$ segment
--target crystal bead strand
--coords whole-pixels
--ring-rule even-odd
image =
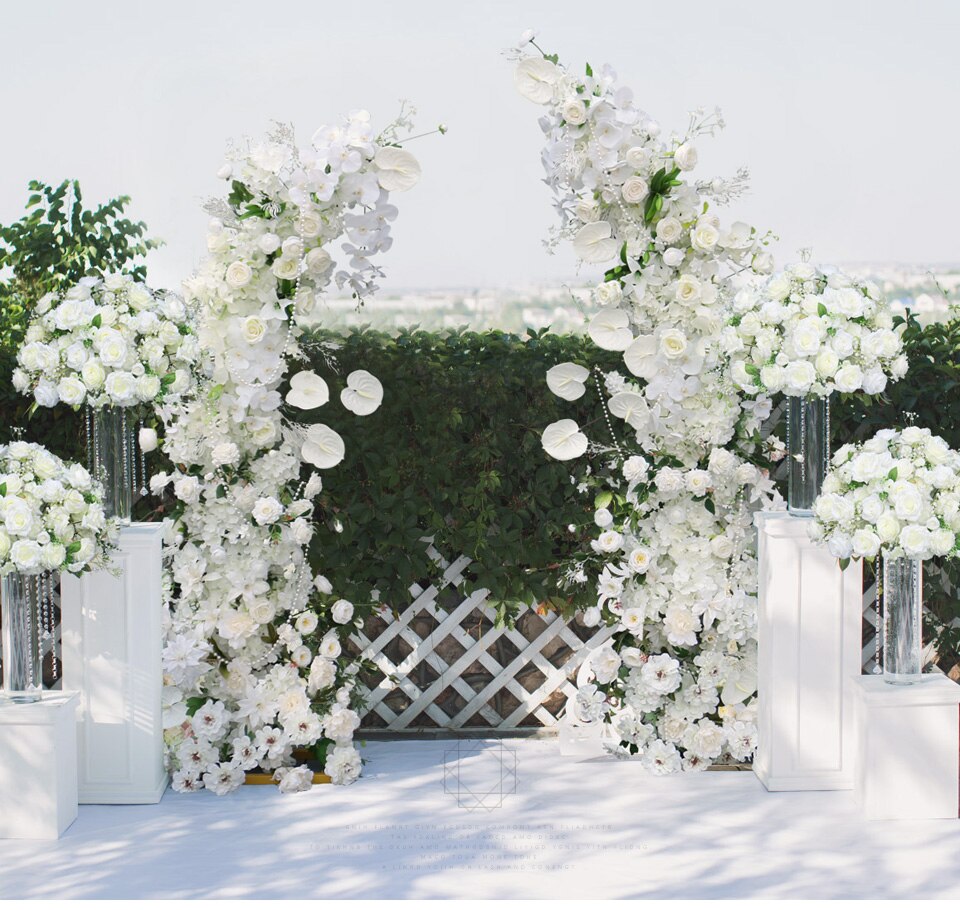
[[[801,436],[800,445],[801,449],[800,468],[800,480],[803,485],[806,481],[806,458],[807,454],[806,449],[807,442],[806,425],[806,401],[799,401],[800,411],[800,426]]]
[[[876,584],[875,605],[876,625],[875,648],[875,665],[872,672],[878,675],[882,673],[881,658],[882,634],[883,624],[881,618],[881,602],[883,571],[883,556],[882,552],[878,556],[876,562]]]
[[[85,410],[85,428],[86,446],[87,466],[89,471],[93,474],[94,466],[93,439],[93,423],[92,408],[88,405]]]
[[[121,478],[125,490],[132,490],[134,483],[130,470],[131,462],[130,463],[131,454],[129,450],[128,429],[128,418],[127,411],[124,407],[121,411],[122,419],[121,434]]]
[[[36,646],[40,677],[39,681],[33,678],[33,666],[30,670],[30,685],[42,689],[43,670],[42,672],[44,639],[43,616],[41,585],[41,575],[31,575],[28,590],[28,597],[30,598],[31,606],[35,606],[36,612],[37,638]]]
[[[614,447],[618,454],[622,457],[623,452],[619,442],[614,432],[610,414],[607,405],[607,401],[601,386],[598,376],[600,372],[599,368],[594,367],[594,379],[602,405],[605,419]]]
[[[61,674],[60,663],[60,656],[59,637],[56,633],[57,624],[56,607],[54,601],[54,577],[53,573],[48,573],[46,577],[47,579],[48,599],[50,606],[50,616],[51,622],[50,629],[52,637],[52,660],[53,676],[54,680],[59,679]]]
[[[139,443],[137,445],[137,451],[139,455],[139,468],[140,482],[139,495],[145,498],[148,494],[148,487],[146,467],[146,455]],[[142,417],[139,422],[139,431],[142,432],[144,428],[144,423]],[[136,474],[136,465],[135,467],[135,476]]]
[[[830,403],[830,396],[828,395],[825,400],[825,419],[823,449],[823,474],[825,476],[829,469],[830,463],[830,418],[831,414]]]

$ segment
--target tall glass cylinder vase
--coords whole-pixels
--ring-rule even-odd
[[[910,684],[920,680],[922,669],[922,560],[902,557],[896,559],[884,558],[883,569],[883,596],[884,614],[883,637],[883,679],[892,684]]]
[[[94,411],[93,428],[93,471],[104,482],[104,509],[107,517],[117,517],[121,524],[129,524],[131,519],[135,479],[134,475],[135,453],[134,421],[125,408],[104,408]]]
[[[3,615],[0,621],[3,649],[3,695],[15,702],[28,703],[39,701],[42,693],[41,616],[41,576],[15,572],[4,576],[0,582],[0,609]]]
[[[788,495],[788,509],[791,514],[806,517],[812,516],[814,501],[820,493],[829,462],[829,398],[815,398],[787,397],[787,439],[789,462]]]

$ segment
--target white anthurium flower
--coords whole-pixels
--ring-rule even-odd
[[[726,680],[721,692],[721,700],[724,705],[730,706],[740,704],[745,700],[756,693],[758,681],[758,671],[755,659],[744,659],[739,662],[734,673]]]
[[[564,419],[553,423],[546,427],[542,435],[542,445],[547,454],[558,460],[564,461],[579,457],[585,453],[588,446],[588,439],[581,431],[576,421],[569,419]]]
[[[301,455],[305,461],[321,469],[332,468],[341,462],[345,454],[345,445],[342,437],[329,427],[323,424],[314,424],[307,429],[301,451]]]
[[[550,390],[560,398],[570,401],[577,400],[585,394],[586,388],[585,383],[591,373],[588,369],[570,362],[566,362],[555,366],[547,371],[547,383]]]
[[[653,379],[657,372],[658,343],[654,335],[639,335],[624,352],[624,362],[627,367],[634,375],[647,380]]]
[[[592,317],[588,326],[588,333],[596,345],[605,350],[624,351],[630,346],[634,338],[633,332],[629,326],[629,319],[626,313],[621,308],[613,306],[603,308]]]
[[[616,257],[620,247],[620,243],[612,234],[612,228],[609,222],[600,221],[584,225],[576,234],[573,241],[574,252],[584,262],[593,264],[606,262]]]
[[[327,384],[322,378],[312,371],[301,371],[290,380],[290,389],[286,396],[286,401],[293,406],[303,410],[310,410],[325,405],[329,400],[329,390]]]
[[[382,147],[377,152],[374,162],[378,170],[377,179],[380,186],[390,192],[402,192],[413,188],[419,181],[421,174],[421,167],[416,158],[409,152],[403,149],[394,147]]]
[[[515,72],[515,85],[520,94],[529,100],[539,104],[545,104],[553,98],[554,87],[561,77],[561,72],[557,66],[551,62],[539,57],[526,57],[519,62]]]
[[[635,392],[623,391],[612,396],[608,402],[608,407],[611,414],[624,420],[630,425],[645,423],[649,413],[649,406],[644,396]]]
[[[360,416],[366,416],[375,412],[383,401],[383,386],[377,378],[365,370],[358,370],[350,373],[347,378],[347,385],[341,392],[341,401],[345,408]]]

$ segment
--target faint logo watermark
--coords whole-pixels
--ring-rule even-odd
[[[518,781],[516,751],[504,745],[503,741],[457,740],[455,745],[444,752],[443,778],[444,792],[456,798],[459,807],[469,810],[481,809],[491,811],[502,807],[506,796],[516,794]]]

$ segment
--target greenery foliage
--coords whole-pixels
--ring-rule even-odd
[[[437,573],[421,538],[432,537],[436,548],[449,559],[464,553],[473,559],[465,591],[487,588],[504,616],[512,605],[535,602],[561,606],[554,566],[577,545],[593,512],[571,485],[571,467],[548,458],[539,443],[543,427],[555,420],[571,416],[586,427],[599,411],[596,387],[589,383],[585,397],[573,403],[560,400],[548,390],[544,377],[548,368],[565,361],[616,368],[620,355],[597,349],[587,337],[537,332],[523,337],[498,331],[437,333],[413,330],[394,336],[364,330],[341,336],[318,333],[310,341],[314,369],[328,380],[334,401],[349,372],[365,368],[382,381],[386,396],[377,414],[366,418],[338,415],[337,426],[346,443],[346,460],[325,477],[318,515],[322,518],[310,551],[314,564],[332,580],[335,592],[359,605],[375,600],[397,609],[409,602],[409,588],[415,581],[424,585]],[[323,408],[306,419],[324,420]]]
[[[101,276],[111,272],[123,272],[143,281],[147,272],[142,260],[148,251],[160,245],[158,240],[146,238],[146,224],[132,221],[123,214],[131,199],[120,196],[92,209],[84,209],[79,181],[65,180],[55,187],[35,180],[28,184],[29,195],[23,217],[8,225],[0,225],[0,375],[5,379],[0,386],[0,442],[8,441],[18,427],[24,429],[26,438],[40,442],[65,459],[83,460],[84,441],[81,420],[68,406],[39,410],[28,417],[30,401],[13,389],[9,379],[16,364],[16,352],[22,343],[32,307],[43,295],[70,287],[86,276]]]

